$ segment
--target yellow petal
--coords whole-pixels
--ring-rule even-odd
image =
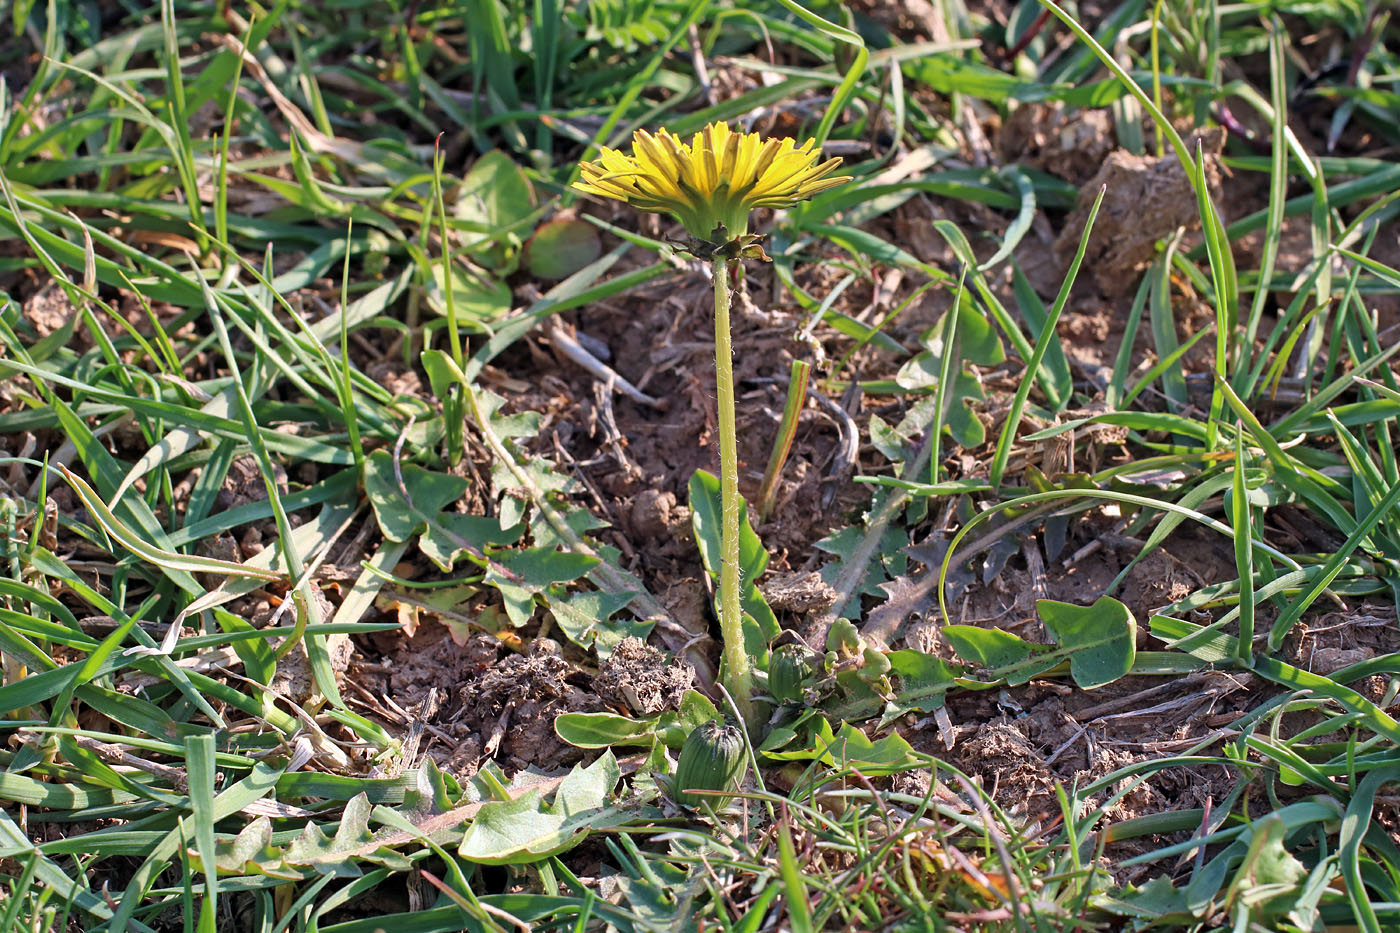
[[[742,191],[747,190],[758,177],[758,160],[762,147],[766,145],[757,134],[745,134],[742,138],[734,170],[732,183],[735,189]]]
[[[738,177],[737,166],[738,154],[743,137],[737,134],[729,134],[726,139],[721,151],[718,177],[722,180],[727,180],[732,189]]]
[[[698,192],[707,195],[714,191],[717,184],[719,175],[713,143],[714,123],[695,135],[692,147],[693,163],[696,167],[695,186]]]

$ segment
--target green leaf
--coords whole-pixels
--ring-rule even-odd
[[[881,728],[909,712],[932,712],[944,706],[948,691],[957,685],[960,668],[936,656],[913,650],[890,651],[886,656],[890,663],[890,672],[899,679],[894,701],[886,703],[879,722]]]
[[[986,398],[977,376],[959,368],[954,376],[944,429],[958,444],[966,448],[978,447],[985,439],[985,428],[967,403],[969,399],[979,401]],[[916,355],[904,363],[895,376],[896,383],[903,388],[912,390],[937,388],[942,366],[941,342],[939,352],[926,351]],[[972,316],[985,327],[985,321],[976,315]],[[960,315],[958,325],[960,329],[965,316]],[[996,345],[999,353],[1000,347],[999,340]]]
[[[767,664],[768,646],[780,631],[776,617],[755,584],[767,567],[769,556],[748,521],[746,503],[740,501],[740,556],[741,602],[745,617],[744,626],[745,647],[752,659],[761,667]],[[705,470],[697,470],[689,482],[689,502],[692,513],[692,524],[705,568],[716,584],[716,610],[718,614],[718,580],[721,561],[721,495],[719,479]]]
[[[435,515],[450,503],[459,500],[465,493],[469,484],[463,477],[431,472],[415,464],[401,464],[403,485],[399,487],[391,453],[381,450],[371,454],[366,463],[365,490],[373,508],[381,531],[386,538],[393,541],[405,541],[424,528],[429,516]]]
[[[648,745],[653,742],[659,718],[636,719],[612,713],[600,712],[593,713],[571,712],[561,714],[556,717],[554,726],[556,734],[566,742],[577,747],[592,749],[605,748],[616,745]]]
[[[695,690],[686,690],[682,697],[679,713],[679,723],[688,732],[706,722],[716,720],[721,718],[719,711],[713,703],[704,695]]]
[[[492,150],[478,159],[463,179],[456,206],[457,219],[471,228],[462,237],[461,246],[490,267],[509,271],[526,225],[535,209],[535,195],[522,169],[500,150]]]
[[[289,866],[310,868],[319,874],[341,877],[356,877],[362,874],[356,860],[363,859],[400,871],[408,870],[413,865],[407,858],[387,847],[374,847],[375,836],[368,826],[372,808],[367,795],[360,793],[347,802],[334,837],[327,837],[316,822],[309,822],[300,836],[287,847],[284,859]]]
[[[505,283],[490,276],[454,265],[452,269],[453,306],[460,323],[473,325],[474,330],[482,331],[473,322],[491,322],[499,320],[509,312],[513,295]],[[424,294],[430,308],[437,314],[447,316],[447,306],[442,266],[436,263],[431,267],[432,279]]]
[[[548,280],[560,280],[574,274],[596,260],[601,253],[601,243],[596,226],[580,220],[554,220],[538,228],[525,247],[523,259],[526,269],[534,276]]]
[[[441,513],[428,522],[418,543],[423,554],[445,571],[451,570],[457,558],[470,546],[479,551],[492,546],[504,546],[516,542],[521,536],[522,528],[519,524],[503,529],[500,519],[456,513]]]
[[[542,594],[550,584],[575,581],[599,563],[598,558],[570,552],[557,551],[551,548],[532,548],[513,553],[495,555],[500,567],[493,566],[487,571],[486,582],[496,587],[503,597],[507,614],[512,624],[517,627],[527,624],[534,612],[534,597]],[[510,579],[501,572],[501,566],[515,575],[516,579]]]
[[[635,596],[635,592],[611,593],[592,591],[571,593],[559,586],[550,586],[547,593],[549,609],[559,627],[571,641],[584,648],[594,647],[600,659],[606,659],[623,638],[632,636],[644,639],[654,625],[650,622],[639,620],[612,622],[611,617],[630,603]]]
[[[797,761],[821,759],[824,763],[831,764],[831,759],[827,751],[835,741],[835,735],[827,718],[815,710],[808,710],[795,722],[784,728],[775,729],[760,746],[760,750],[766,757],[781,761],[790,760]]]
[[[420,353],[420,362],[429,378],[429,383],[433,396],[440,400],[447,400],[453,386],[459,384],[462,379],[461,370],[457,368],[450,355],[445,350],[429,349]]]
[[[858,618],[861,612],[861,597],[868,595],[884,601],[890,595],[882,588],[889,580],[898,578],[908,573],[908,533],[894,522],[890,522],[879,531],[880,541],[871,549],[858,585],[852,590],[850,598],[843,606],[832,606],[832,611],[839,616]],[[835,585],[849,566],[868,547],[867,536],[875,531],[871,523],[880,515],[888,496],[888,490],[880,490],[873,497],[862,523],[840,529],[815,543],[816,547],[839,558],[823,567],[819,574],[826,583]]]
[[[860,729],[846,722],[834,733],[827,718],[813,711],[785,729],[775,730],[763,744],[761,750],[769,759],[798,761],[816,760],[829,767],[853,767],[868,775],[886,775],[906,770],[921,760],[906,740],[896,732],[874,742]]]
[[[949,644],[961,659],[982,668],[993,670],[1012,666],[1029,658],[1037,647],[1012,634],[996,628],[989,629],[971,625],[946,625],[943,633]]]
[[[896,465],[896,471],[908,456],[907,446],[911,444],[912,439],[887,423],[876,414],[871,414],[869,420],[869,432],[871,444],[887,459]]]
[[[1102,899],[1105,906],[1126,916],[1184,926],[1196,916],[1189,908],[1184,891],[1175,888],[1168,875],[1159,875],[1140,888],[1130,887],[1122,898]]]
[[[1230,895],[1249,910],[1251,916],[1258,920],[1274,920],[1290,913],[1294,905],[1297,890],[1308,874],[1308,869],[1285,848],[1284,839],[1288,829],[1284,820],[1276,814],[1270,814],[1254,824],[1248,854],[1231,884]]]
[[[215,844],[214,860],[218,873],[225,876],[258,875],[294,881],[301,880],[304,876],[302,872],[286,863],[283,851],[271,846],[272,830],[270,820],[265,816],[258,816],[231,840],[220,840]],[[197,851],[190,850],[191,863],[197,870],[204,870],[204,861]]]
[[[545,805],[538,790],[532,790],[512,801],[493,801],[483,806],[462,839],[458,854],[466,860],[488,864],[519,864],[535,862],[567,850],[582,841],[593,827],[618,826],[627,818],[623,811],[607,806],[608,799],[622,775],[612,752],[608,751],[587,768],[575,768],[560,785],[552,805]]]
[[[867,775],[886,774],[904,770],[918,762],[917,756],[907,741],[895,731],[877,741],[873,741],[860,729],[848,723],[844,723],[836,735],[836,740],[832,750],[837,762],[858,768]]]
[[[470,223],[480,223],[490,228],[509,226],[527,217],[534,208],[534,193],[522,169],[506,154],[499,150],[491,150],[478,159],[464,177],[458,196],[456,213],[459,218]]]
[[[441,509],[463,497],[468,484],[465,478],[429,471],[415,464],[400,464],[397,473],[392,456],[388,451],[378,450],[366,459],[364,486],[381,531],[388,540],[398,542],[408,541],[415,535],[422,535],[419,544],[424,554],[446,571],[450,571],[456,558],[466,550],[508,545],[518,540],[523,531],[521,524],[503,529],[499,519],[445,512]]]
[[[1133,615],[1124,604],[1106,595],[1087,607],[1049,600],[1038,600],[1037,609],[1040,617],[1059,645],[1069,651],[1071,675],[1082,689],[1093,689],[1103,686],[1127,674],[1131,668],[1135,657],[1136,624]]]

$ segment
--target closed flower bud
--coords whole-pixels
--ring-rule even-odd
[[[740,731],[732,725],[712,720],[701,725],[688,736],[679,754],[675,778],[672,784],[672,795],[676,802],[686,807],[699,808],[704,800],[718,811],[728,801],[728,797],[687,793],[693,790],[716,791],[731,791],[743,774],[745,762],[744,740]]]
[[[803,646],[796,644],[786,644],[775,649],[770,658],[768,674],[769,691],[772,697],[780,702],[796,702],[801,699],[804,686],[808,680],[816,671],[816,663],[812,652]]]

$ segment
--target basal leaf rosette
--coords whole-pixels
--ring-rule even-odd
[[[641,210],[675,215],[693,238],[717,244],[716,234],[726,240],[747,234],[749,212],[757,208],[784,208],[851,179],[831,174],[842,162],[836,157],[819,163],[814,139],[798,146],[794,139],[761,138],[758,134],[735,133],[719,121],[694,134],[689,145],[663,128],[654,135],[644,130],[635,131],[631,156],[604,146],[597,160],[581,163],[582,178],[573,187],[588,193],[626,202]]]

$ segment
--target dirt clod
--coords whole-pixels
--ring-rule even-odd
[[[604,663],[594,685],[600,697],[615,704],[629,708],[637,714],[647,715],[678,708],[683,694],[694,685],[694,669],[688,665],[668,659],[663,652],[635,637],[629,637],[622,640]]]
[[[802,613],[825,610],[831,607],[837,599],[837,592],[815,572],[775,573],[758,586],[772,608]]]
[[[34,328],[39,337],[46,337],[64,327],[76,311],[68,296],[54,283],[35,292],[24,304],[24,316]]]
[[[1014,723],[1005,720],[987,724],[972,737],[962,741],[956,746],[960,768],[970,774],[979,775],[997,803],[1012,812],[1033,816],[1052,808],[1054,798],[1054,777],[1045,764],[1043,756]]]
[[[507,656],[475,680],[464,685],[459,692],[461,721],[476,729],[486,739],[484,750],[489,755],[495,754],[513,769],[522,769],[531,765],[548,771],[582,760],[583,751],[560,741],[554,731],[554,720],[562,712],[602,712],[603,704],[596,694],[581,687],[582,675],[556,652],[532,650],[529,654]]]
[[[1374,657],[1374,651],[1365,645],[1352,648],[1331,647],[1317,649],[1311,656],[1311,669],[1313,673],[1328,675]]]
[[[1057,255],[1066,266],[1075,253],[1093,203],[1101,187],[1107,189],[1086,250],[1085,267],[1091,271],[1098,290],[1107,297],[1126,294],[1137,286],[1137,272],[1156,255],[1156,242],[1182,227],[1193,230],[1199,225],[1197,201],[1189,179],[1176,156],[1144,157],[1119,150],[1110,153],[1097,174],[1081,191],[1078,204],[1053,246]],[[1207,158],[1206,181],[1214,196],[1220,186],[1220,170],[1215,159]],[[1205,152],[1217,151],[1222,137],[1215,138],[1214,145],[1205,145]]]
[[[216,497],[216,504],[221,511],[268,499],[267,486],[263,478],[256,459],[250,454],[233,459],[223,484]],[[279,492],[285,494],[289,491],[287,470],[279,463],[274,463],[274,476]]]
[[[998,138],[998,148],[1005,161],[1051,172],[1081,185],[1097,172],[1114,144],[1111,113],[1103,109],[1067,109],[1062,102],[1030,102],[1016,107],[1005,122]]]
[[[634,497],[629,514],[631,529],[638,538],[658,538],[683,531],[689,519],[689,509],[679,505],[675,493],[665,490],[645,489]]]

